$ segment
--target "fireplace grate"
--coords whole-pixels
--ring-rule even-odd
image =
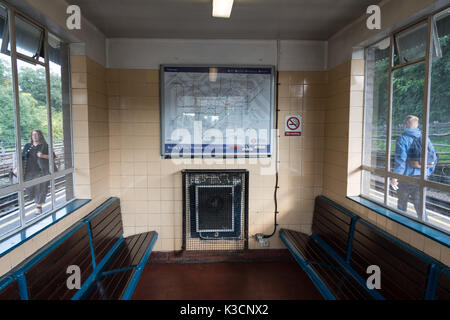
[[[182,175],[183,179],[183,250],[190,251],[215,252],[219,251],[230,252],[238,252],[248,249],[248,172],[244,170],[184,170]]]

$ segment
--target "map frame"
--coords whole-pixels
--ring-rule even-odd
[[[166,139],[165,130],[166,125],[165,100],[165,80],[166,68],[219,68],[242,69],[270,69],[270,126],[265,129],[270,130],[268,141],[269,152],[235,152],[231,153],[223,152],[223,157],[246,158],[252,158],[271,157],[274,151],[273,147],[274,143],[275,117],[275,92],[276,68],[274,65],[230,64],[161,64],[159,72],[160,74],[160,141],[160,153],[163,158],[171,158],[171,152],[167,152],[165,146]],[[213,155],[209,155],[202,152],[194,152],[189,153],[190,158],[199,157],[197,158],[216,157]]]

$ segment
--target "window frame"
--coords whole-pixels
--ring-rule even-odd
[[[431,87],[431,78],[434,44],[436,35],[435,18],[440,14],[450,10],[449,5],[418,19],[402,28],[392,32],[387,36],[371,43],[365,46],[365,59],[367,62],[367,49],[385,39],[390,39],[389,54],[389,72],[388,77],[389,81],[388,88],[386,132],[385,168],[381,169],[366,164],[366,148],[368,143],[365,138],[367,124],[366,123],[368,109],[366,99],[368,87],[367,81],[368,69],[368,63],[365,64],[364,102],[363,123],[362,153],[361,162],[361,173],[365,171],[369,173],[376,174],[384,178],[384,200],[383,202],[363,193],[364,175],[361,174],[360,189],[360,197],[380,205],[385,208],[428,227],[439,230],[450,235],[450,231],[427,222],[426,200],[427,189],[433,189],[445,192],[450,194],[450,185],[428,180],[426,176],[426,170],[421,170],[421,176],[417,178],[397,174],[391,171],[392,133],[393,82],[393,75],[394,71],[405,68],[409,66],[425,63],[424,94],[424,98],[422,126],[422,136],[426,138],[421,141],[428,141],[429,135],[429,122]],[[389,198],[389,178],[393,178],[413,183],[420,186],[420,204],[423,214],[423,221],[409,215],[388,204]],[[415,28],[424,23],[426,23],[428,30],[425,56],[408,62],[395,65],[394,57],[397,48],[396,39],[398,35]],[[421,163],[426,163],[427,155],[427,143],[422,143],[422,156]]]
[[[69,124],[70,140],[71,152],[70,156],[71,162],[71,167],[60,171],[54,172],[54,166],[50,165],[48,175],[28,181],[24,181],[23,171],[22,150],[22,141],[20,123],[20,109],[18,69],[18,60],[41,66],[45,68],[46,87],[46,106],[48,126],[47,139],[49,150],[55,149],[53,143],[51,94],[50,71],[49,46],[49,34],[48,29],[19,12],[12,6],[1,1],[0,4],[7,10],[7,31],[8,37],[6,47],[10,42],[11,50],[6,50],[5,54],[9,54],[11,61],[11,74],[15,137],[15,156],[17,160],[17,183],[5,187],[0,189],[0,198],[17,193],[18,198],[20,225],[12,230],[0,235],[0,241],[5,239],[16,233],[20,232],[47,217],[68,204],[76,200],[75,196],[70,200],[56,206],[55,191],[55,183],[56,179],[72,174],[72,187],[75,195],[75,189],[73,139],[73,124],[71,91],[70,62],[70,53],[68,56],[67,66],[68,66],[67,74],[69,90],[68,103],[69,108],[68,115],[70,119]],[[18,53],[16,46],[15,21],[17,17],[30,24],[42,30],[39,52],[44,48],[44,62],[39,60],[39,54],[34,58]],[[31,218],[27,223],[25,219],[25,199],[24,195],[27,188],[45,182],[50,182],[49,186],[51,199],[52,209],[36,217]],[[49,152],[49,163],[54,163],[54,159],[53,152]]]

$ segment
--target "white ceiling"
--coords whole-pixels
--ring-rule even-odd
[[[235,0],[230,19],[212,18],[212,0],[72,0],[69,2],[80,6],[82,15],[99,28],[107,38],[160,38],[193,39],[286,39],[309,40],[327,40],[338,31],[365,13],[368,6],[379,3],[381,0]]]

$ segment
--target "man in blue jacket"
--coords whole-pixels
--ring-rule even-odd
[[[421,165],[416,161],[412,161],[408,156],[411,147],[415,139],[421,137],[421,131],[419,128],[419,118],[412,115],[408,115],[404,123],[404,132],[398,139],[396,144],[395,165],[394,173],[401,175],[409,176],[419,178],[421,174]],[[420,188],[419,184],[392,178],[390,183],[393,188],[398,190],[398,201],[397,206],[399,210],[407,212],[408,202],[410,196],[419,219],[422,220],[422,209],[420,205]],[[432,158],[432,166],[426,164],[427,170],[426,175],[428,176],[432,174],[436,166],[437,158],[434,148],[429,139],[428,140],[428,158]]]

